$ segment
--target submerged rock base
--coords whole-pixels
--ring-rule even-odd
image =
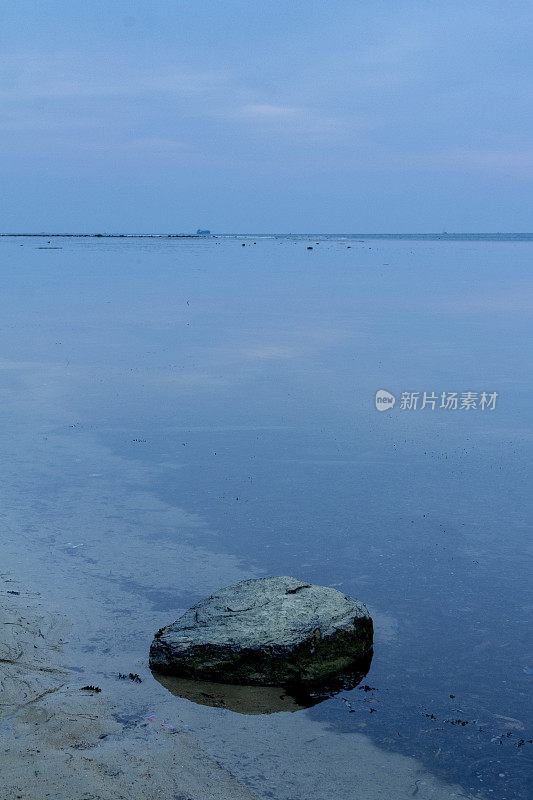
[[[262,715],[282,712],[292,712],[311,707],[340,692],[354,689],[364,679],[371,665],[372,651],[352,665],[351,671],[336,675],[325,681],[286,686],[266,686],[243,684],[230,684],[212,681],[182,678],[153,671],[153,677],[171,693],[201,705],[221,708],[245,715]]]

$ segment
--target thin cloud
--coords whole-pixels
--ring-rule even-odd
[[[456,148],[417,157],[420,163],[452,170],[473,171],[496,171],[520,176],[526,173],[530,175],[533,171],[533,150],[502,149],[498,150],[478,148]]]
[[[302,110],[294,107],[266,104],[249,104],[242,108],[241,113],[245,116],[263,118],[293,117],[303,112]]]
[[[286,130],[301,135],[331,135],[339,131],[343,124],[341,119],[321,112],[313,108],[263,103],[248,103],[238,108],[237,110],[223,116],[251,123],[262,123],[270,135],[274,131],[282,131]]]
[[[170,138],[158,137],[146,137],[134,139],[131,143],[132,147],[137,147],[140,149],[144,149],[155,152],[160,152],[165,153],[189,151],[191,147],[189,143],[179,140]]]
[[[46,52],[34,51],[22,54],[4,55],[0,80],[0,99],[18,102],[37,100],[68,100],[122,98],[135,98],[148,95],[171,94],[187,97],[215,92],[226,84],[228,77],[224,70],[203,70],[193,71],[185,67],[170,63],[160,63],[149,72],[134,64],[107,56],[105,62],[96,56],[92,58],[80,58],[79,54],[65,51],[53,54]]]

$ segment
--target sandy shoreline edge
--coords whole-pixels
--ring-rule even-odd
[[[153,800],[160,797],[172,800],[260,800],[263,796],[252,791],[201,747],[193,732],[183,725],[172,727],[154,723],[148,718],[125,719],[121,706],[105,686],[101,693],[82,690],[87,673],[64,665],[65,642],[73,628],[65,614],[50,611],[41,595],[25,588],[10,575],[0,575],[0,776],[3,800]],[[435,800],[471,797],[458,787],[442,784],[412,760],[401,756],[382,753],[361,736],[354,736],[350,756],[360,764],[360,784],[352,784],[353,800],[388,797],[407,798],[420,791],[420,797]],[[295,740],[301,739],[307,731],[298,714],[289,714]],[[348,754],[341,745],[338,752],[326,753],[339,767],[346,766]],[[308,755],[312,762],[318,755],[311,748]],[[117,681],[126,689],[131,682]],[[318,737],[319,749],[325,741]]]
[[[0,723],[2,794],[3,800],[41,800],[48,797],[70,800],[146,800],[161,796],[178,800],[254,800],[256,796],[201,749],[193,734],[186,730],[173,730],[146,723],[132,727],[115,719],[113,699],[106,695],[81,690],[80,676],[63,665],[62,642],[69,632],[70,626],[67,617],[49,611],[39,595],[28,590],[9,575],[0,577]]]

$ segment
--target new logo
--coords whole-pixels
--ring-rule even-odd
[[[396,401],[395,396],[387,391],[382,389],[381,389],[376,392],[375,399],[375,403],[377,411],[385,411],[393,408]]]

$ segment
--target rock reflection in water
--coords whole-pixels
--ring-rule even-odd
[[[355,688],[368,673],[372,658],[372,652],[370,652],[347,672],[332,677],[325,683],[318,685],[304,685],[285,687],[272,686],[240,685],[228,684],[188,679],[152,672],[154,678],[173,694],[198,704],[230,710],[237,713],[253,715],[298,711],[315,705],[339,692]]]

